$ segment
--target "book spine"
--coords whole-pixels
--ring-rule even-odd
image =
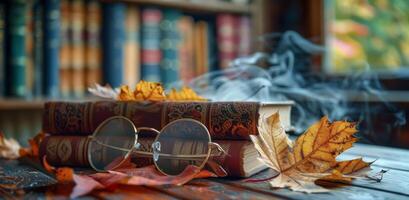
[[[60,39],[60,67],[59,71],[60,75],[60,93],[63,98],[68,98],[71,94],[71,74],[70,69],[72,60],[71,53],[72,52],[70,44],[71,44],[70,38],[71,28],[70,22],[71,16],[71,11],[70,4],[69,0],[61,0],[60,5],[61,18],[60,21],[60,34],[61,38]]]
[[[172,121],[183,118],[191,118],[202,122],[209,130],[209,132],[213,139],[249,139],[249,134],[258,134],[257,128],[260,104],[256,102],[149,102],[126,102],[104,101],[99,101],[95,102],[78,103],[60,102],[50,102],[46,103],[43,115],[43,131],[52,134],[74,134],[91,135],[100,123],[106,119],[113,116],[123,116],[129,119],[134,123],[136,127],[150,127],[159,130],[167,124]]]
[[[101,21],[101,6],[98,0],[87,1],[86,10],[86,29],[85,27],[86,35],[85,33],[86,41],[86,83],[87,87],[94,86],[95,83],[101,83],[101,58],[102,60],[101,53],[100,39]]]
[[[25,84],[26,92],[24,96],[27,98],[31,98],[33,96],[34,78],[34,69],[33,44],[34,40],[33,36],[34,36],[33,28],[34,24],[33,15],[33,10],[34,2],[32,1],[26,1],[26,25],[25,30],[26,28],[25,42],[26,64],[26,68],[25,72],[26,74],[25,79],[26,86]]]
[[[103,57],[103,72],[104,82],[112,86],[113,87],[117,87],[121,85],[123,80],[123,69],[124,67],[123,62],[124,52],[125,30],[125,5],[122,3],[104,3],[102,7],[103,11],[102,27]]]
[[[5,57],[6,59],[5,52],[6,54],[5,49],[5,17],[6,19],[5,12],[5,4],[6,3],[2,2],[0,4],[0,97],[5,96],[6,87],[5,89],[6,82],[5,77],[6,70],[5,65],[6,67]]]
[[[102,159],[107,156],[104,155],[105,151],[92,151],[92,148],[88,148],[91,140],[85,136],[48,136],[40,143],[40,157],[46,156],[48,163],[54,166],[88,167],[90,167],[88,153],[95,156],[93,160],[100,158]],[[218,144],[226,151],[228,155],[215,156],[210,158],[210,160],[215,162],[223,167],[229,176],[240,177],[244,177],[245,175],[243,168],[243,150],[246,146],[251,145],[251,141],[233,141],[217,140],[212,142],[214,142]],[[133,154],[135,155],[131,155],[131,161],[136,164],[136,167],[142,167],[154,164],[151,156],[141,155]],[[144,137],[142,138],[138,138],[138,142],[141,146],[138,150],[146,152],[152,152],[151,145],[155,138]],[[187,144],[188,142],[183,145],[174,144],[172,152],[182,152],[187,150],[180,147],[192,146],[195,144]],[[199,152],[204,150],[199,147],[208,148],[202,145],[196,145],[196,148],[189,148]],[[178,167],[178,160],[173,160],[169,162],[175,166],[173,167]]]
[[[235,16],[230,14],[220,14],[216,17],[217,31],[217,39],[218,43],[220,67],[223,69],[228,67],[230,63],[235,57],[235,47],[236,49],[235,40]]]
[[[136,85],[140,78],[140,67],[139,36],[139,10],[137,6],[129,5],[126,10],[126,34],[124,64],[125,62],[124,75],[124,83],[132,88]]]
[[[7,19],[8,19],[8,31],[9,49],[8,56],[9,60],[8,64],[9,70],[9,95],[19,97],[24,97],[27,91],[26,84],[26,62],[27,58],[26,51],[26,38],[26,11],[27,5],[25,1],[22,0],[10,1],[9,7]]]
[[[192,17],[188,16],[183,16],[179,21],[178,27],[180,31],[181,37],[181,44],[179,48],[179,54],[180,66],[179,75],[184,85],[186,85],[195,77],[194,64],[194,53],[193,55],[194,49],[194,21]]]
[[[175,82],[179,80],[179,61],[178,50],[180,42],[180,34],[177,25],[180,19],[181,15],[179,11],[171,9],[164,9],[163,12],[163,17],[160,23],[160,29],[161,33],[160,46],[162,57],[162,59],[160,63],[160,67],[161,81],[164,85],[166,87]]]
[[[44,81],[44,89],[45,95],[51,98],[55,98],[59,96],[59,66],[60,62],[59,58],[60,36],[60,0],[44,0],[44,40],[43,53],[44,69],[43,73],[44,75],[43,79]]]
[[[207,33],[207,57],[208,55],[207,59],[208,67],[209,71],[214,71],[218,70],[218,65],[217,61],[218,61],[217,55],[217,51],[216,30],[216,26],[214,22],[215,21],[208,20]]]
[[[43,60],[43,28],[42,30],[43,24],[43,8],[42,1],[40,0],[36,0],[35,2],[34,0],[33,11],[33,65],[33,79],[34,77],[33,84],[33,95],[37,97],[43,96],[42,95],[42,82]]]
[[[159,24],[162,18],[162,13],[159,9],[153,8],[145,8],[142,10],[141,29],[141,64],[142,78],[143,80],[160,82],[160,62],[162,58],[160,47],[160,29]]]
[[[72,63],[71,68],[72,74],[71,78],[72,90],[73,97],[80,98],[84,96],[85,92],[85,54],[84,50],[85,46],[84,37],[84,10],[85,6],[84,1],[80,0],[73,0],[71,4],[71,19],[70,21],[72,29],[71,35]]]
[[[247,56],[250,54],[251,50],[251,32],[250,27],[251,29],[250,18],[247,16],[241,16],[237,18],[238,22],[238,46],[237,51],[238,49],[237,56]]]

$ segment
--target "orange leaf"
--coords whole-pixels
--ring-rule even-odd
[[[42,162],[44,169],[48,171],[48,172],[52,172],[53,173],[56,169],[56,168],[50,165],[46,159],[46,156],[43,156],[42,161]]]
[[[128,101],[135,100],[133,93],[132,93],[127,85],[125,85],[120,87],[120,92],[118,96],[118,100],[124,101]]]
[[[191,88],[187,87],[182,87],[181,90],[177,91],[176,89],[172,88],[172,89],[166,97],[167,97],[167,100],[174,101],[206,101],[208,100],[196,94]]]
[[[55,171],[56,178],[60,184],[61,183],[71,182],[75,179],[73,179],[74,174],[74,170],[72,168],[66,167],[60,167],[62,168],[57,168],[56,173]]]
[[[136,86],[136,87],[133,93],[134,93],[134,98],[135,100],[139,100],[146,101],[144,100],[157,101],[162,101],[166,99],[166,97],[164,91],[164,90],[161,84],[156,82],[149,82],[141,80]]]

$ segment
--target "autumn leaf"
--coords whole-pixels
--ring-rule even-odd
[[[1,131],[0,133],[0,158],[11,159],[17,159],[19,156],[19,149],[21,148],[18,142],[15,140],[11,138],[7,139]]]
[[[165,93],[161,83],[155,82],[150,82],[141,80],[136,86],[136,87],[133,93],[134,93],[134,100],[145,100],[158,101],[162,101],[166,99]]]
[[[344,151],[352,147],[352,144],[358,140],[353,136],[357,132],[355,123],[343,121],[338,121],[331,123],[328,121],[327,117],[323,117],[320,121],[312,125],[305,133],[300,136],[293,142],[288,138],[279,120],[279,115],[278,113],[266,118],[261,119],[258,127],[259,131],[259,135],[254,135],[250,136],[255,146],[261,157],[260,159],[268,166],[280,174],[270,181],[270,186],[278,188],[290,188],[291,190],[310,193],[311,192],[324,192],[328,190],[315,184],[314,181],[325,177],[333,181],[344,180],[345,176],[340,176],[340,174],[344,175],[354,173],[370,165],[361,159],[357,159],[344,161],[337,161],[336,157]]]
[[[188,101],[186,100],[195,101],[206,101],[208,100],[196,94],[191,88],[187,87],[182,87],[181,90],[177,91],[176,89],[172,88],[170,92],[167,95],[167,100],[174,101]]]
[[[46,156],[43,156],[42,161],[43,166],[45,170],[49,172],[54,174],[56,178],[59,183],[65,183],[74,181],[74,175],[75,177],[74,170],[71,168],[67,167],[63,167],[57,168],[49,164],[46,158]]]
[[[20,148],[19,153],[20,157],[27,156],[38,157],[39,155],[39,149],[41,141],[46,137],[45,133],[41,132],[40,132],[37,134],[32,138],[28,140],[30,146],[27,148]]]

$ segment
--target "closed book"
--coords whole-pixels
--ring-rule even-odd
[[[207,29],[206,35],[207,47],[207,63],[208,67],[207,67],[210,72],[213,71],[215,71],[219,69],[218,64],[218,56],[217,52],[218,52],[217,48],[216,31],[216,26],[214,22],[214,20],[208,20],[207,23],[208,24]]]
[[[106,3],[102,4],[102,11],[103,9],[102,18],[102,33],[103,55],[103,75],[104,83],[111,85],[113,87],[117,87],[121,85],[123,81],[123,71],[124,66],[123,62],[124,54],[125,30],[125,4],[116,2],[114,3]]]
[[[59,96],[59,67],[60,61],[59,57],[60,39],[60,0],[44,0],[44,35],[44,39],[43,54],[44,62],[43,81],[44,91],[45,95],[51,98],[55,98]]]
[[[139,29],[140,17],[139,8],[133,5],[129,5],[126,9],[125,23],[126,31],[125,49],[124,54],[124,83],[132,88],[136,86],[136,85],[140,79],[140,57],[139,34],[140,30]]]
[[[160,64],[162,57],[160,49],[160,42],[161,34],[159,25],[162,18],[162,13],[159,9],[151,7],[147,7],[142,9],[141,14],[141,66],[142,78],[143,80],[161,82],[160,71]]]
[[[179,74],[179,55],[180,35],[180,31],[177,26],[182,14],[180,11],[172,9],[163,9],[163,15],[162,19],[160,23],[160,29],[161,33],[160,46],[162,57],[160,64],[160,68],[161,80],[162,84],[166,87],[180,79]]]
[[[43,50],[42,52],[43,46],[43,18],[44,12],[43,5],[41,0],[36,0],[34,1],[33,10],[33,55],[32,53],[33,59],[33,96],[38,97],[42,96],[43,90],[42,91],[43,63]]]
[[[195,56],[194,54],[195,60],[195,75],[198,76],[202,75],[208,71],[207,67],[207,36],[206,34],[208,26],[207,22],[203,21],[199,21],[195,23],[195,29],[194,27],[195,35],[195,44],[194,42],[195,48]]]
[[[101,43],[101,37],[100,33],[101,29],[101,14],[102,14],[100,1],[96,0],[86,1],[86,13],[85,17],[86,23],[85,28],[86,48],[85,57],[86,55],[85,61],[86,77],[85,75],[86,81],[86,87],[92,87],[97,83],[101,84],[102,78],[102,51],[100,43]]]
[[[20,97],[24,97],[27,91],[26,82],[26,62],[27,58],[26,51],[26,14],[27,5],[25,1],[21,0],[17,0],[15,1],[10,1],[8,10],[7,23],[7,30],[8,52],[7,56],[8,60],[7,67],[8,71],[7,75],[8,81],[8,92],[11,96]]]
[[[150,127],[159,130],[167,124],[172,121],[183,118],[191,118],[200,121],[208,128],[209,132],[213,139],[249,139],[249,135],[259,134],[257,128],[259,116],[268,116],[276,112],[280,112],[280,118],[283,125],[286,129],[290,128],[290,117],[291,103],[287,102],[269,103],[247,102],[140,102],[108,101],[97,101],[93,102],[49,102],[45,103],[43,118],[43,131],[50,134],[64,134],[91,135],[101,122],[109,118],[115,116],[123,116],[129,119],[134,123],[136,127]]]
[[[194,19],[190,16],[182,16],[178,24],[178,28],[180,31],[181,43],[179,47],[179,57],[180,65],[179,76],[184,85],[186,85],[195,77],[194,60]]]
[[[70,22],[71,20],[71,5],[69,0],[61,0],[60,5],[60,12],[61,16],[60,21],[60,66],[59,70],[60,78],[60,93],[61,97],[66,98],[70,97],[72,89],[72,83],[71,85],[72,77],[71,79],[72,74],[70,70],[73,58],[72,57],[71,39],[72,25]]]
[[[4,2],[1,2],[0,5],[0,97],[4,96],[6,93],[6,87],[5,89],[6,83],[5,77],[6,71],[6,64],[5,60],[6,56],[5,45],[5,22],[6,16],[5,12],[6,6]]]
[[[98,159],[103,159],[107,157],[103,155],[108,151],[91,151],[94,149],[90,147],[90,139],[85,136],[48,136],[40,143],[40,157],[46,156],[47,160],[51,165],[56,166],[90,167],[90,155],[95,157],[91,157],[94,162],[98,162]],[[226,171],[228,176],[237,177],[248,177],[267,168],[258,158],[257,160],[258,155],[257,151],[251,141],[229,140],[216,140],[212,141],[218,144],[226,151],[226,155],[211,153],[214,155],[209,158],[208,163],[213,162],[217,163]],[[175,141],[171,151],[181,153],[188,150],[203,151],[204,145],[198,145],[193,141]],[[152,156],[139,154],[135,152],[131,157],[132,162],[136,164],[136,167],[141,167],[153,164]],[[138,139],[138,143],[141,145],[138,151],[151,152],[151,145],[154,139],[143,137]],[[169,164],[175,168],[183,166],[180,160],[169,160]],[[123,140],[124,144],[132,141]]]
[[[25,42],[26,64],[26,74],[25,78],[26,88],[26,92],[24,96],[27,98],[31,98],[33,96],[34,78],[34,65],[33,44],[34,40],[33,35],[34,37],[33,30],[34,23],[33,16],[33,10],[34,2],[32,1],[26,1],[26,25],[25,30],[26,34],[25,38]]]
[[[84,1],[80,0],[72,0],[71,3],[71,21],[70,19],[71,27],[71,40],[72,60],[70,69],[72,73],[71,79],[72,89],[72,95],[76,98],[80,98],[84,96],[85,92],[85,39],[84,35],[85,19],[85,5]]]
[[[236,57],[236,40],[235,27],[236,19],[234,15],[230,14],[220,14],[216,17],[217,33],[217,38],[219,54],[219,62],[221,68],[227,68],[232,60]]]

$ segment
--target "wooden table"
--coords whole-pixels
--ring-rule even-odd
[[[245,183],[238,179],[217,178],[192,180],[189,184],[182,186],[148,187],[138,186],[122,187],[113,191],[104,191],[94,192],[89,196],[82,198],[91,199],[98,198],[119,199],[198,199],[315,199],[331,200],[342,199],[409,199],[409,151],[407,150],[368,145],[358,144],[356,146],[344,153],[341,157],[347,159],[363,156],[366,161],[378,159],[372,166],[374,173],[383,169],[389,170],[384,176],[383,180],[379,183],[374,181],[364,180],[357,180],[353,181],[352,185],[332,184],[333,188],[328,193],[312,194],[293,192],[287,189],[271,189],[267,182],[255,183]],[[16,161],[10,161],[0,160],[0,168],[12,168],[16,176],[23,176],[28,177],[36,189],[30,189],[14,191],[0,189],[0,195],[4,198],[14,198],[15,196],[27,198],[62,197],[69,194],[70,190],[70,185],[60,186],[52,186],[40,187],[46,183],[37,181],[46,176],[35,170],[30,172],[30,167],[26,165],[18,165]],[[272,172],[268,170],[255,175],[254,178],[268,177]]]

